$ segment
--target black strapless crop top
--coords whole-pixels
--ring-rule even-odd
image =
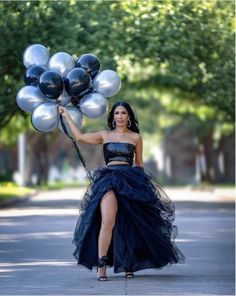
[[[135,145],[130,143],[114,142],[108,142],[103,144],[103,148],[105,163],[107,164],[112,161],[119,161],[126,162],[132,165],[133,163],[134,154],[135,150]]]

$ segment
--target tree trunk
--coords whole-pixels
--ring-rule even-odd
[[[203,143],[205,157],[206,163],[206,172],[202,177],[202,181],[210,182],[211,183],[215,183],[220,181],[221,177],[218,161],[219,153],[218,149],[214,148],[213,129],[210,129],[206,136],[202,139],[202,145]]]
[[[33,132],[34,133],[28,133],[27,138],[27,185],[32,184],[32,175],[36,175],[37,179],[36,178],[37,185],[39,185],[43,183],[47,183],[48,181],[49,161],[48,148],[50,140],[50,135],[45,134],[41,134]]]
[[[223,162],[224,168],[223,181],[226,182],[234,183],[235,181],[235,138],[234,134],[227,136],[223,136],[220,142],[220,150],[223,154],[224,160],[224,164]]]

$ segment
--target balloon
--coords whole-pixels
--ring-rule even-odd
[[[27,85],[32,85],[37,86],[39,83],[39,79],[42,73],[43,73],[48,70],[44,67],[39,65],[34,65],[27,69],[27,70],[24,77],[24,80]]]
[[[95,78],[93,82],[93,86],[95,90],[106,97],[110,97],[116,94],[120,90],[121,86],[121,82],[120,78],[116,72],[111,70],[103,70],[105,71],[101,71]]]
[[[49,99],[55,99],[60,96],[63,90],[63,80],[61,76],[55,71],[50,70],[43,73],[40,77],[39,83],[39,87],[42,93]]]
[[[65,89],[63,89],[63,91],[61,95],[56,99],[58,103],[62,105],[63,106],[67,105],[71,100],[71,96],[69,95]]]
[[[82,98],[86,95],[93,92],[93,88],[91,86],[90,88],[86,90],[81,93],[76,97],[73,97],[71,100],[71,101],[73,105],[73,106],[77,106]]]
[[[23,111],[30,112],[30,113],[38,106],[46,101],[43,95],[40,91],[36,86],[24,86],[19,90],[17,94],[16,99],[18,105]]]
[[[33,65],[39,65],[46,66],[48,62],[49,58],[49,50],[44,46],[40,44],[34,44],[26,48],[23,55],[23,62],[26,68],[28,68]]]
[[[87,95],[80,101],[79,108],[84,115],[90,118],[95,119],[100,117],[106,113],[108,109],[108,102],[106,98],[102,95],[99,93],[94,92]]]
[[[99,73],[100,67],[100,62],[96,56],[92,54],[84,54],[80,56],[76,62],[75,66],[78,67],[80,67],[86,70],[91,76],[93,78]]]
[[[67,110],[71,116],[71,117],[73,121],[79,130],[82,126],[83,118],[83,116],[79,110],[75,107],[66,107]],[[63,122],[65,126],[66,130],[71,137],[72,135],[72,134],[68,125],[63,117],[62,118]],[[64,132],[62,125],[60,120],[59,119],[58,127],[60,130]]]
[[[58,72],[62,77],[66,77],[69,72],[75,67],[75,62],[72,56],[64,52],[58,52],[51,57],[49,61],[48,66],[50,70],[54,70]]]
[[[68,93],[72,96],[76,97],[80,94],[86,90],[90,88],[91,84],[91,78],[90,76],[84,69],[80,68],[75,68],[69,72],[65,81],[65,87]]]
[[[47,102],[38,106],[33,112],[31,116],[31,122],[34,128],[39,131],[42,132],[49,132],[56,128],[58,124],[58,119],[59,121],[58,114],[57,105],[53,103]]]

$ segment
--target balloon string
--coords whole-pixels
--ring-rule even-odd
[[[85,162],[84,158],[82,156],[78,146],[77,142],[74,138],[70,136],[68,132],[64,122],[61,114],[59,114],[60,120],[63,130],[66,135],[72,142],[76,151],[83,166],[86,171],[88,178],[90,179],[92,178],[91,174],[87,168]]]

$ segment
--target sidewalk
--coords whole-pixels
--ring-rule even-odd
[[[169,187],[171,188],[166,187],[166,192],[173,201],[189,201],[210,202],[235,202],[236,193],[236,189],[227,188],[223,188],[215,187],[211,189],[200,190],[198,189],[191,189],[190,187],[174,188]]]

